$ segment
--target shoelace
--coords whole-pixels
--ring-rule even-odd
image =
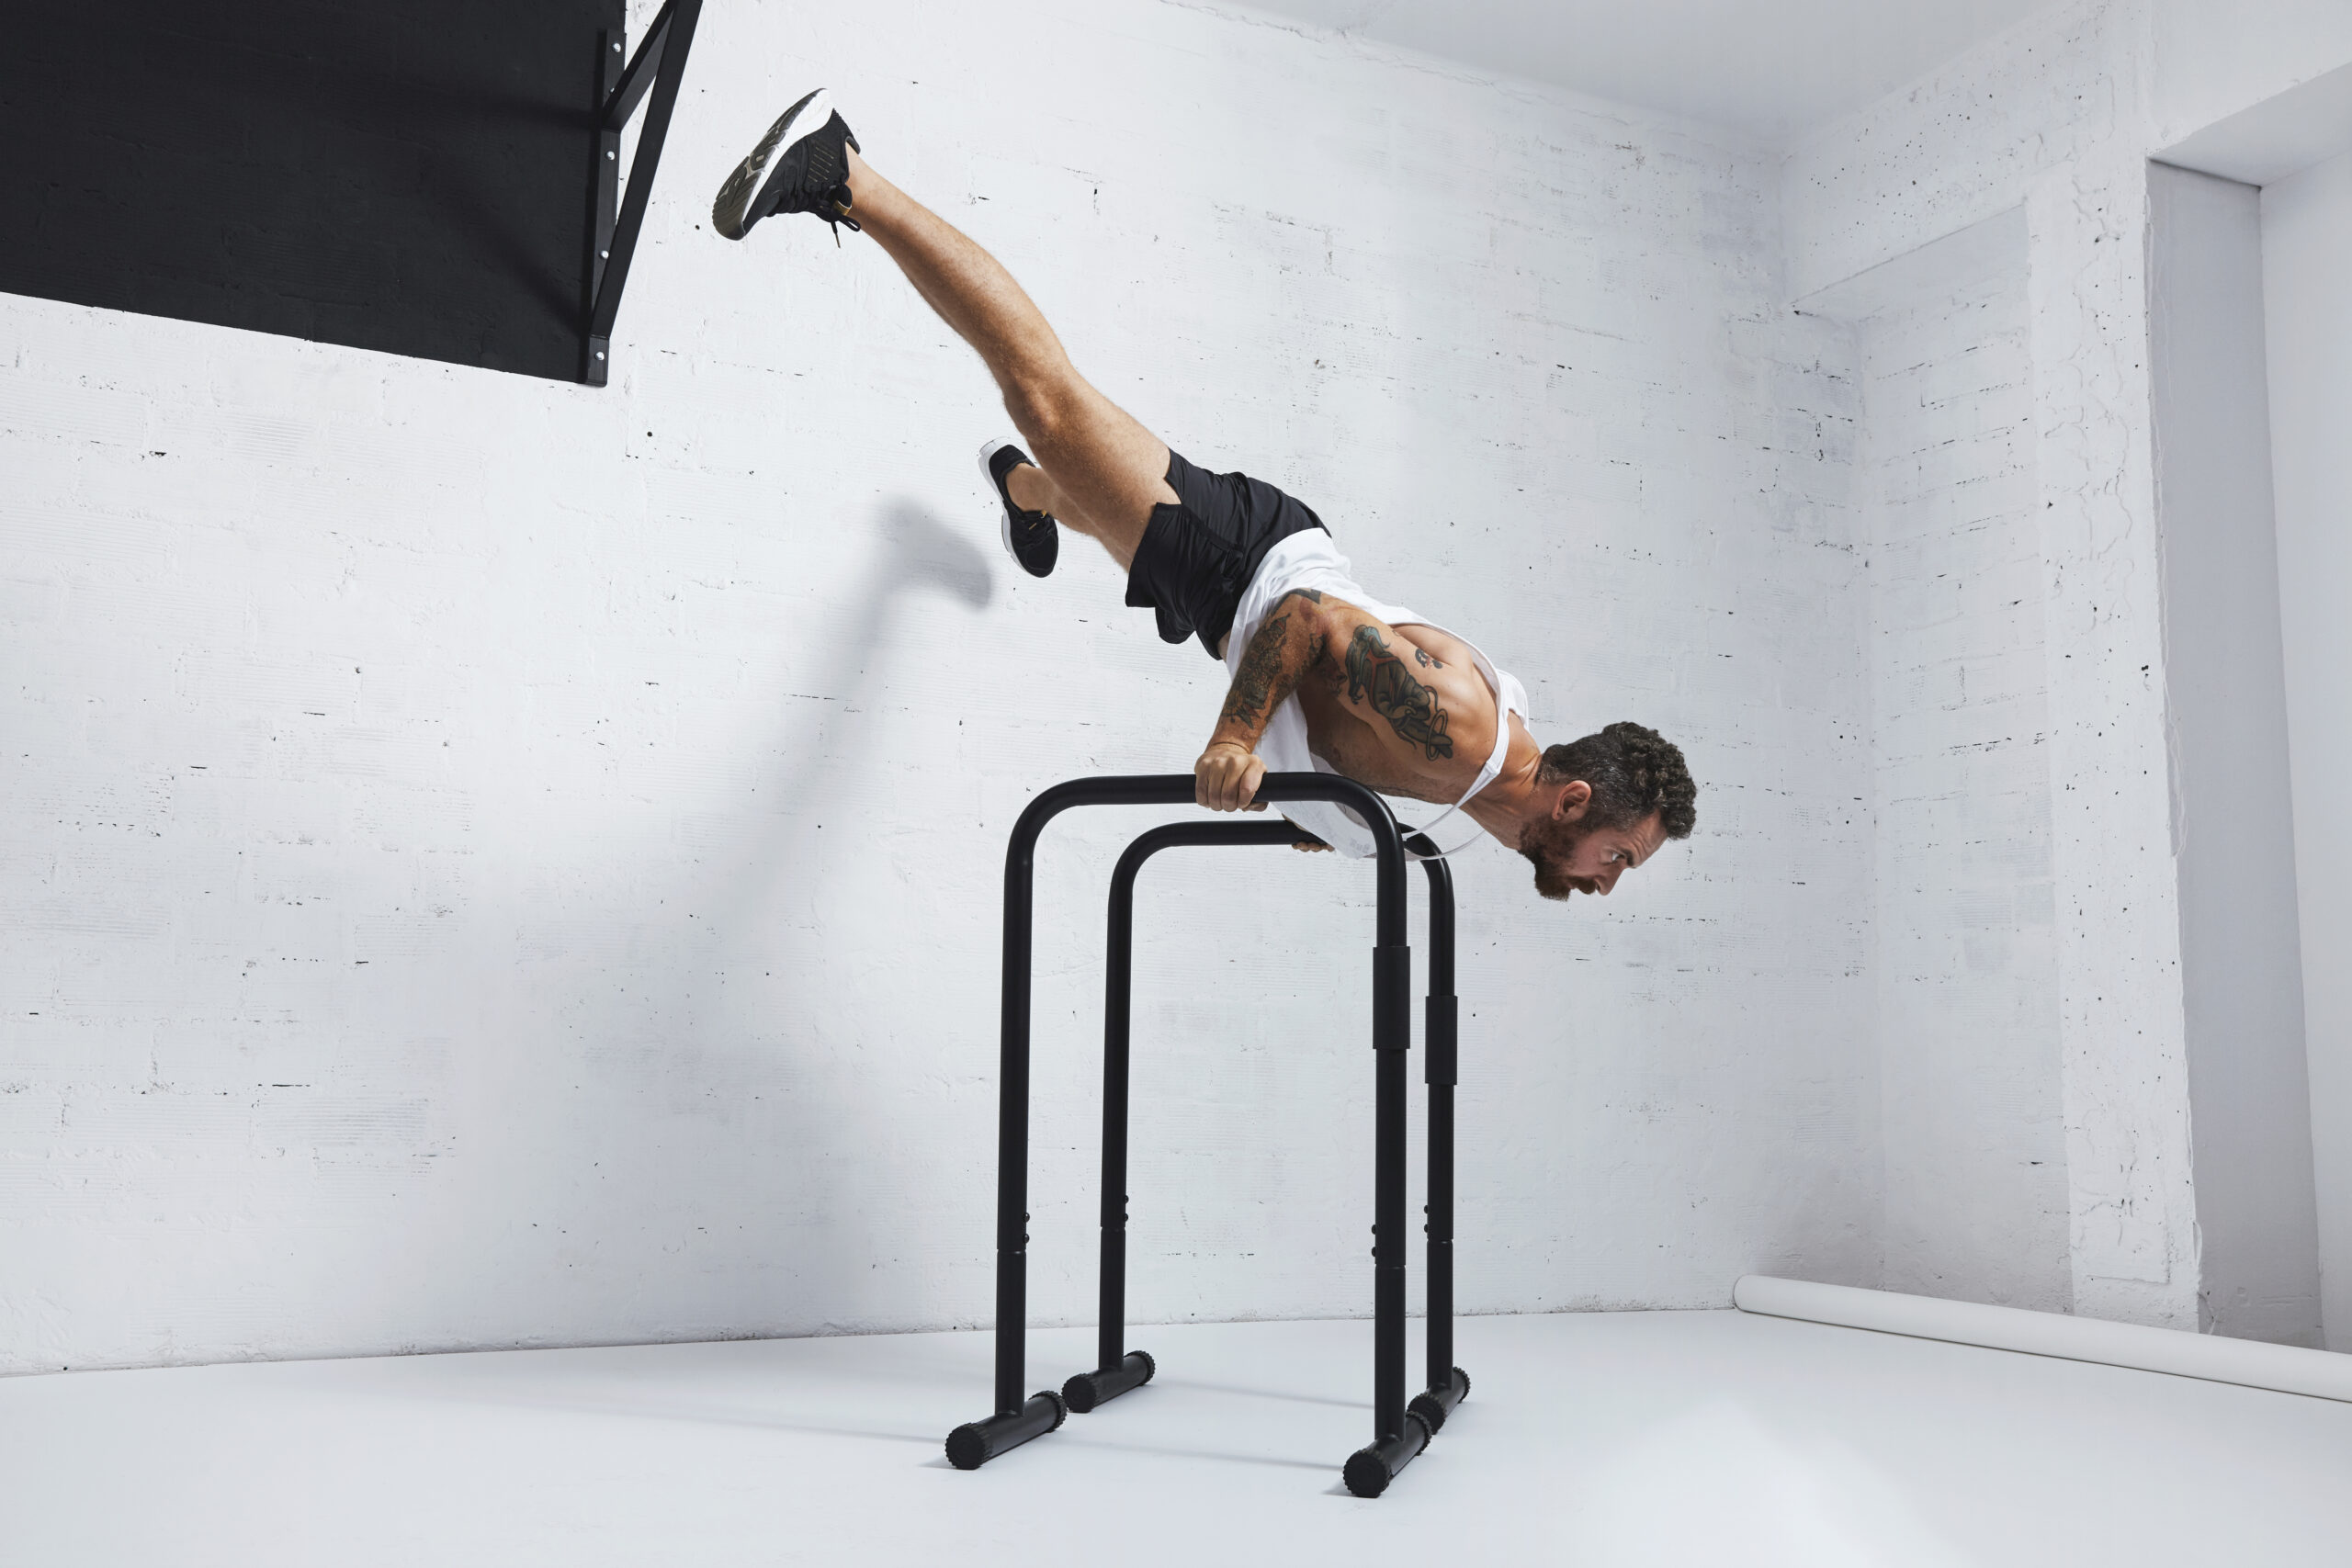
[[[1052,526],[1056,521],[1050,513],[1041,511],[1035,511],[1022,508],[1012,499],[1008,486],[1000,479],[998,486],[1005,507],[1024,536],[1033,535],[1042,528]]]
[[[845,184],[835,186],[826,196],[827,209],[820,209],[819,213],[831,227],[837,248],[841,248],[839,229],[844,224],[853,231],[862,232],[862,225],[849,214],[852,203],[850,188]]]

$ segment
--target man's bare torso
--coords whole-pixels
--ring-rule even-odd
[[[1498,714],[1496,694],[1476,669],[1469,645],[1438,628],[1421,624],[1392,627],[1355,610],[1355,624],[1345,639],[1334,637],[1295,693],[1306,722],[1310,750],[1336,771],[1386,794],[1450,806],[1469,791],[1494,749]]]

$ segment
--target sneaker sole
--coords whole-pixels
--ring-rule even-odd
[[[793,146],[829,123],[832,113],[829,91],[820,87],[789,107],[725,182],[714,201],[712,214],[714,228],[725,238],[741,241],[765,213],[760,210],[767,182]],[[727,217],[731,204],[735,217]]]
[[[1012,522],[1008,495],[999,488],[991,466],[991,460],[995,453],[1012,444],[1002,440],[992,438],[983,444],[978,453],[978,466],[990,493],[998,495],[1000,500],[1001,540],[1007,555],[1025,572],[1013,544],[1011,531]]]

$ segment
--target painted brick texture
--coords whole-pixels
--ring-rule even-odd
[[[2149,158],[2206,121],[2344,62],[2341,9],[2281,3],[2227,6],[2199,0],[2091,0],[2039,15],[1863,110],[1808,132],[1781,164],[1780,183],[1792,293],[1805,295],[1997,214],[2022,209],[2028,237],[2026,292],[2051,806],[2049,852],[2074,1309],[2086,1314],[2195,1329],[2201,1278],[2181,975],[2180,869],[2177,852],[2149,363]],[[1890,1268],[1900,1223],[1890,1213]]]
[[[0,299],[0,1369],[972,1324],[989,1312],[997,889],[1003,833],[1035,790],[1071,773],[1186,768],[1221,693],[1210,660],[1159,643],[1095,555],[1035,584],[1001,559],[970,451],[1004,424],[984,375],[865,243],[781,223],[732,248],[702,227],[707,191],[790,94],[832,85],[879,165],[1006,258],[1104,389],[1199,462],[1254,470],[1311,501],[1374,588],[1470,635],[1528,681],[1544,739],[1637,716],[1682,740],[1703,781],[1701,829],[1605,905],[1541,906],[1508,854],[1464,862],[1464,1304],[1472,1310],[1713,1303],[1749,1268],[1867,1282],[1881,1253],[1877,1083],[1869,1032],[1868,684],[1849,491],[1854,389],[1831,331],[1782,310],[1771,165],[1647,118],[1175,6],[1035,6],[1032,28],[902,0],[839,16],[741,6],[707,14],[603,392],[16,299]],[[1368,1297],[1367,869],[1275,855],[1243,867],[1171,857],[1146,876],[1138,984],[1133,1301],[1142,1317],[1355,1314]],[[1041,1321],[1090,1314],[1102,884],[1136,818],[1058,826],[1041,854],[1033,1301]]]
[[[1886,1168],[1886,1288],[2061,1311],[2069,1303],[2068,1212],[2052,930],[2047,692],[2024,256],[2010,269],[1959,294],[1874,316],[1860,328],[1864,407],[1857,484],[1870,519],[1875,808],[1875,963]]]

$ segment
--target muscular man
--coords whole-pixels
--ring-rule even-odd
[[[720,188],[712,215],[718,232],[736,241],[773,213],[806,213],[865,234],[882,246],[923,299],[984,360],[1029,451],[991,440],[980,462],[1003,507],[1002,541],[1021,568],[1040,578],[1055,569],[1060,526],[1096,539],[1126,574],[1126,604],[1154,610],[1163,640],[1197,639],[1231,670],[1230,691],[1195,771],[1198,802],[1216,810],[1264,809],[1253,797],[1268,769],[1337,772],[1385,793],[1448,807],[1531,861],[1541,895],[1609,894],[1622,874],[1693,829],[1695,789],[1678,748],[1638,724],[1618,723],[1570,743],[1541,749],[1526,730],[1524,689],[1466,640],[1361,589],[1316,513],[1272,486],[1243,475],[1206,473],[1179,456],[1079,375],[1047,321],[1004,268],[977,244],[874,171],[821,89],[790,107]],[[1373,840],[1352,815],[1323,803],[1289,802],[1283,813],[1335,848],[1368,856]]]

